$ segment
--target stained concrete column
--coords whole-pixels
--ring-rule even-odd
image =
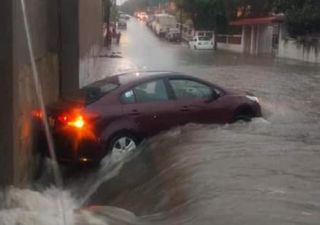
[[[0,111],[0,167],[1,165],[0,174],[0,187],[13,183],[13,156],[12,152],[13,144],[13,41],[12,18],[12,12],[13,14],[12,5],[12,0],[2,0],[0,10],[0,79],[0,104],[1,102]]]
[[[60,32],[60,41],[61,39],[60,48],[60,70],[61,74],[60,79],[60,94],[63,96],[67,96],[71,92],[78,89],[80,84],[79,79],[79,5],[78,0],[59,0],[60,16],[59,20]]]

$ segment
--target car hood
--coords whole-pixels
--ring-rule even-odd
[[[230,95],[236,95],[241,96],[252,95],[254,95],[244,90],[232,88],[226,88],[228,89],[224,89],[227,94]]]

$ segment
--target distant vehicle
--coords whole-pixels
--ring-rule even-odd
[[[181,39],[181,37],[180,30],[176,28],[172,28],[168,30],[170,31],[168,32],[165,37],[168,41],[173,42],[180,41]]]
[[[106,155],[117,156],[135,149],[142,140],[155,135],[162,131],[189,123],[208,124],[216,123],[221,124],[230,123],[240,120],[249,122],[252,118],[261,116],[261,110],[258,98],[246,92],[226,89],[206,81],[190,76],[172,72],[137,72],[123,74],[103,79],[83,88],[74,96],[47,107],[48,119],[56,148],[56,153],[59,162],[85,163],[98,161]],[[44,130],[40,113],[36,117],[39,121],[41,148],[46,145]]]
[[[214,49],[214,45],[212,39],[213,38],[207,37],[203,37],[195,36],[189,43],[190,48],[204,50],[212,50]]]
[[[165,36],[170,29],[172,28],[176,28],[177,22],[175,17],[171,15],[167,14],[158,14],[156,15],[155,16],[155,20],[152,26],[155,33],[159,36],[165,37]]]
[[[127,15],[123,13],[119,14],[119,20],[127,20]]]
[[[142,21],[146,21],[148,18],[148,14],[145,12],[139,12],[137,15],[138,19]]]
[[[203,37],[213,38],[214,36],[214,31],[206,30],[195,30],[194,32],[194,36]]]
[[[118,22],[118,28],[121,29],[127,29],[127,23],[126,19],[122,19],[120,18]]]
[[[156,18],[152,15],[150,15],[146,21],[146,25],[150,28],[152,28],[152,24],[155,19]]]

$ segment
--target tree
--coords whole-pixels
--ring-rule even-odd
[[[227,0],[228,3],[229,1],[229,5],[232,5],[234,10],[236,10],[235,15],[239,17],[260,17],[264,16],[269,15],[272,10],[273,6],[274,0]]]
[[[224,29],[227,25],[225,1],[223,0],[176,0],[177,7],[189,14],[191,19],[194,23],[194,27],[199,30],[213,30],[217,33]],[[217,43],[215,40],[215,47],[216,49]]]
[[[147,6],[148,7],[151,2],[150,0],[128,0],[120,6],[120,10],[130,14],[132,14],[136,11],[140,10],[144,10]]]
[[[289,35],[295,38],[303,36],[314,36],[320,34],[320,0],[275,0],[274,4],[274,8],[276,12],[281,12],[285,14],[286,18],[286,23]]]

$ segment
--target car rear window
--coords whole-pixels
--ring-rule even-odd
[[[118,84],[110,83],[105,83],[105,84],[97,86],[89,86],[82,88],[82,91],[85,96],[85,100],[86,104],[90,104],[98,100],[102,97],[111,92],[119,87],[119,85]]]
[[[210,41],[212,39],[209,37],[199,37],[199,40],[202,41]]]

